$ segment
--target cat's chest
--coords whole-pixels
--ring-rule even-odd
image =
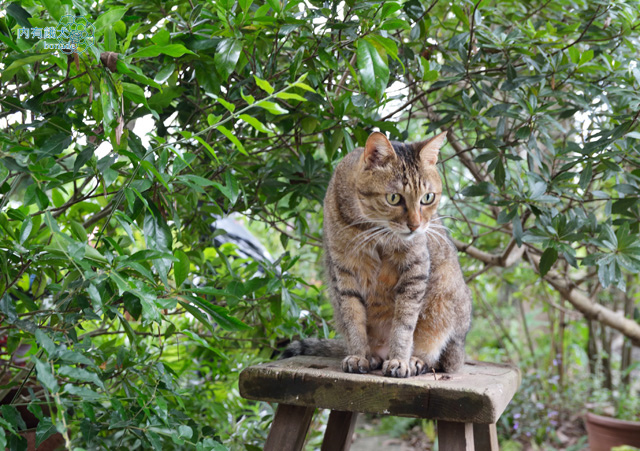
[[[368,297],[373,296],[380,298],[381,296],[388,297],[393,291],[400,277],[399,263],[396,255],[383,255],[375,254],[362,256],[358,266],[359,268],[359,280],[362,287]]]

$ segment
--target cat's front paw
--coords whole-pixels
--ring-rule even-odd
[[[423,360],[416,356],[412,356],[410,360],[409,367],[410,367],[411,375],[412,376],[418,375],[426,373],[429,369],[429,367]]]
[[[370,369],[370,363],[368,358],[364,356],[350,355],[343,359],[342,364],[342,368],[343,372],[352,373],[368,373]]]
[[[382,371],[384,376],[401,378],[405,378],[412,374],[410,367],[410,362],[405,360],[397,359],[391,359],[384,362],[382,367]]]
[[[370,367],[371,371],[379,369],[382,367],[383,360],[380,356],[373,354],[375,355],[370,356],[369,359]]]

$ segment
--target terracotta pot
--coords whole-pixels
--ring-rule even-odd
[[[30,430],[20,431],[20,435],[21,435],[27,439],[27,451],[51,451],[64,450],[64,439],[61,433],[56,433],[49,437],[36,448],[36,430]]]
[[[27,427],[26,430],[19,431],[20,435],[27,439],[27,451],[51,451],[63,449],[64,441],[62,435],[58,433],[53,434],[43,442],[36,449],[36,428],[39,422],[35,415],[29,411],[25,405],[20,405],[16,407]],[[8,392],[4,399],[0,400],[0,405],[5,404],[9,404],[14,398],[19,388],[14,388]],[[35,386],[31,385],[32,389],[37,392],[41,391],[42,387]],[[43,413],[49,416],[49,410],[47,406],[43,406]]]
[[[610,451],[612,447],[626,445],[628,445],[640,448],[640,421],[630,421],[620,420],[591,413],[587,413],[586,417],[586,421],[589,443],[592,451]]]

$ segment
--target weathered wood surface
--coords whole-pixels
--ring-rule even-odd
[[[436,373],[436,381],[433,373],[402,379],[384,377],[379,370],[369,374],[352,374],[342,372],[340,367],[341,359],[335,358],[308,356],[298,356],[293,358],[265,363],[244,369],[240,375],[239,387],[242,396],[251,399],[302,406],[311,406],[333,410],[375,413],[469,423],[491,424],[496,422],[513,396],[520,383],[520,372],[515,366],[468,361],[462,370],[455,374]]]
[[[474,440],[473,423],[463,423],[443,421],[438,421],[437,426],[439,449],[446,451],[476,451]],[[485,449],[481,448],[477,451],[486,451]]]
[[[475,449],[482,451],[499,451],[499,446],[497,434],[496,424],[476,424],[473,425],[474,441]]]
[[[312,417],[315,411],[315,407],[305,407],[283,404],[279,404],[275,414],[271,428],[265,444],[264,451],[298,451],[302,450]]]
[[[353,433],[357,419],[358,413],[354,412],[334,411],[330,413],[328,424],[323,439],[321,451],[349,451],[351,446]]]

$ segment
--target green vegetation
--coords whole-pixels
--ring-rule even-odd
[[[236,381],[242,367],[274,357],[285,339],[300,336],[331,336],[331,310],[321,285],[322,198],[333,167],[376,128],[397,140],[418,140],[443,129],[450,132],[441,158],[446,191],[441,211],[461,253],[462,265],[474,293],[475,315],[467,351],[472,358],[516,362],[523,371],[523,386],[499,424],[500,439],[516,450],[520,443],[539,443],[546,449],[582,446],[569,431],[590,404],[621,406],[620,416],[632,418],[632,342],[640,343],[638,303],[640,188],[640,1],[607,1],[363,2],[277,1],[141,1],[28,0],[3,4],[0,14],[0,337],[1,341],[0,398],[21,385],[33,391],[1,407],[0,447],[24,449],[26,441],[17,433],[26,427],[17,409],[25,407],[38,418],[38,441],[59,430],[68,449],[260,449],[273,415],[272,407],[240,399]],[[85,16],[95,29],[95,45],[80,55],[44,49],[46,40],[20,34],[19,28],[56,27],[66,14]],[[275,258],[273,262],[247,259],[230,243],[215,245],[210,223],[233,212],[261,239]]]

